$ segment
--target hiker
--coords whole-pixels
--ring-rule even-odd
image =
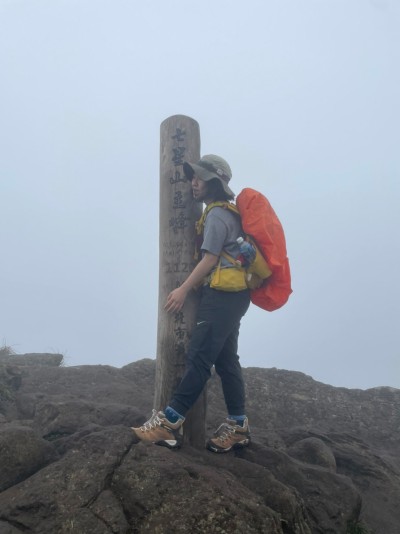
[[[179,448],[182,441],[182,427],[186,414],[201,393],[211,375],[213,365],[221,379],[224,396],[228,414],[227,422],[220,425],[213,437],[209,439],[206,446],[210,451],[221,453],[250,445],[250,432],[245,410],[245,392],[242,371],[237,352],[240,321],[250,305],[250,293],[247,288],[236,291],[217,290],[210,287],[210,275],[221,261],[221,269],[229,269],[236,268],[220,254],[225,252],[235,259],[239,257],[240,251],[236,240],[242,233],[240,217],[219,205],[210,209],[205,220],[201,248],[202,258],[183,284],[169,294],[164,309],[171,313],[181,311],[188,292],[200,286],[201,295],[194,327],[188,349],[185,373],[172,398],[163,411],[153,410],[152,416],[143,426],[132,429],[138,438],[145,442],[150,442],[171,448]],[[223,158],[213,155],[202,156],[198,164],[184,162],[183,168],[186,178],[191,181],[194,199],[198,202],[204,202],[208,207],[212,202],[233,200],[235,196],[228,184],[232,175],[230,167]]]

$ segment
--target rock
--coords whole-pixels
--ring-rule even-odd
[[[245,451],[245,458],[269,469],[276,478],[284,485],[295,488],[302,497],[306,509],[310,518],[310,524],[313,533],[328,534],[335,534],[346,531],[347,524],[358,519],[361,506],[361,497],[351,479],[342,475],[339,475],[319,466],[307,465],[302,462],[298,462],[287,455],[284,451],[280,451],[254,444],[251,449]]]
[[[109,483],[115,469],[120,463],[134,441],[134,434],[126,427],[109,427],[82,437],[75,448],[69,449],[61,459],[45,467],[23,482],[0,493],[0,516],[2,520],[14,525],[18,525],[21,530],[42,533],[48,532],[107,533],[111,531],[91,508]],[[118,502],[119,510],[122,508]]]
[[[58,456],[54,447],[40,437],[30,428],[14,426],[2,426],[0,429],[0,492],[11,486],[16,484],[25,479],[51,462],[56,460]]]
[[[303,462],[321,466],[333,472],[336,472],[336,462],[335,457],[332,451],[321,439],[313,437],[300,440],[288,449],[289,455]]]
[[[21,377],[21,373],[18,367],[14,365],[7,365],[0,362],[0,401],[10,401],[14,399],[14,394],[16,390],[20,387],[22,379]]]
[[[0,533],[3,534],[19,534],[23,532],[24,531],[22,531],[9,523],[0,520]]]
[[[395,521],[399,521],[400,515],[398,504],[400,500],[400,472],[391,461],[391,457],[383,454],[377,454],[377,446],[371,447],[364,441],[353,435],[344,433],[329,435],[332,441],[332,448],[336,459],[338,472],[342,473],[351,478],[354,484],[359,490],[362,496],[362,505],[361,516],[366,524],[374,528],[377,533],[394,533],[400,529],[395,525]]]
[[[279,516],[267,507],[260,498],[237,482],[236,478],[229,473],[222,470],[216,470],[199,464],[184,456],[175,454],[164,448],[139,444],[130,451],[114,474],[112,481],[113,492],[117,494],[125,510],[133,532],[186,533],[224,532],[228,533],[239,532],[254,533],[267,532],[271,534],[283,534]]]
[[[223,469],[235,476],[240,483],[262,498],[265,505],[278,513],[281,519],[283,531],[299,534],[310,534],[312,530],[310,529],[311,519],[306,509],[302,496],[292,487],[279,482],[271,472],[263,466],[248,461],[249,449],[234,456],[228,455],[221,456],[208,454],[204,461],[218,470]],[[195,455],[193,451],[190,451],[192,460]]]
[[[22,386],[18,393],[17,401],[23,404],[25,413],[35,413],[36,403],[55,399],[65,401],[83,401],[107,404],[117,404],[135,407],[141,413],[151,412],[154,389],[154,361],[150,364],[138,365],[140,370],[143,366],[146,370],[150,367],[152,371],[147,370],[147,376],[152,377],[148,383],[145,379],[142,383],[137,379],[132,381],[125,370],[103,365],[70,367],[44,367],[34,366],[24,373],[22,380]],[[25,400],[21,400],[23,396],[27,396]],[[26,405],[32,404],[31,409]]]
[[[400,521],[400,392],[392,388],[376,388],[366,391],[337,388],[317,382],[302,373],[272,369],[244,369],[252,442],[248,449],[225,455],[217,455],[185,446],[178,452],[138,442],[128,426],[142,424],[152,412],[155,374],[155,360],[144,359],[119,369],[109,366],[62,367],[50,358],[30,357],[17,366],[14,354],[5,363],[3,351],[0,355],[0,391],[7,392],[0,401],[0,480],[4,483],[0,498],[0,533],[30,532],[40,534],[51,532],[101,533],[182,532],[263,532],[285,534],[345,534],[348,524],[361,522],[371,531],[397,534]],[[214,374],[209,382],[207,428],[210,434],[226,417],[219,377]]]
[[[42,401],[37,405],[34,420],[35,425],[46,439],[52,440],[64,435],[73,434],[81,428],[85,427],[89,424],[96,424],[104,426],[109,426],[121,424],[128,426],[136,426],[142,423],[144,418],[136,408],[128,406],[124,404],[116,404],[97,402],[90,402],[82,400],[61,400],[64,398],[59,396],[55,401]]]
[[[0,363],[5,363],[20,366],[35,366],[39,365],[44,366],[60,366],[63,361],[63,354],[43,353],[37,353],[15,354],[3,354],[3,352],[0,356]]]
[[[108,526],[111,532],[122,534],[128,533],[130,529],[129,524],[125,516],[121,502],[110,489],[106,489],[101,492],[95,501],[90,505],[90,509],[102,522]]]

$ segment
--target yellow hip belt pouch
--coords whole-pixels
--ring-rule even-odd
[[[262,255],[256,246],[252,243],[256,249],[256,256],[253,262],[246,268],[242,267],[235,259],[223,251],[220,256],[228,260],[233,266],[221,267],[221,257],[216,268],[206,279],[206,283],[209,283],[210,287],[218,290],[234,292],[241,291],[247,289],[255,289],[261,286],[265,280],[271,276],[272,272]]]

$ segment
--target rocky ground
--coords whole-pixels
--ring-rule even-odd
[[[400,389],[378,388],[365,391],[337,388],[317,382],[304,374],[273,369],[244,368],[248,399],[248,413],[254,439],[251,447],[235,454],[219,455],[185,446],[179,451],[138,443],[129,427],[143,422],[151,413],[156,361],[147,359],[130,364],[120,369],[108,366],[62,367],[62,355],[39,354],[13,355],[4,352],[0,354],[0,534],[34,533],[43,534],[175,533],[360,534],[399,534],[400,527]],[[209,383],[207,428],[210,433],[223,421],[225,414],[219,380],[215,375]]]

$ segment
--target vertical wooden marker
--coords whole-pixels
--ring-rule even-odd
[[[198,123],[189,117],[178,115],[167,118],[161,125],[160,164],[160,213],[159,254],[159,294],[155,405],[155,409],[164,409],[170,400],[175,389],[184,374],[186,353],[194,322],[199,298],[193,290],[189,293],[182,311],[168,314],[164,309],[168,294],[185,280],[196,264],[194,259],[195,243],[195,221],[200,218],[202,211],[202,204],[194,202],[190,182],[186,180],[183,171],[183,161],[196,162],[200,159],[200,135]],[[184,426],[184,440],[195,447],[204,447],[205,433],[206,390],[188,414]]]

